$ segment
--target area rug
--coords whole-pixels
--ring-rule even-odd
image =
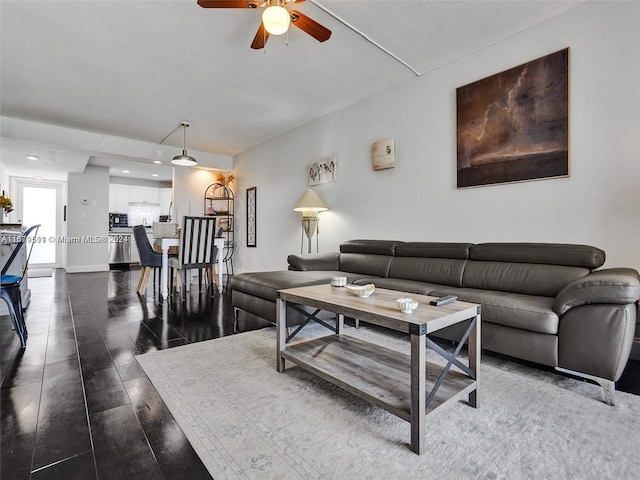
[[[488,355],[482,357],[478,410],[458,401],[435,411],[427,419],[426,454],[416,455],[409,449],[410,424],[291,364],[283,374],[275,371],[275,329],[268,328],[136,357],[214,479],[390,479],[625,479],[636,478],[640,471],[640,397],[616,391],[616,407],[604,405],[598,386]],[[408,340],[366,327],[348,328],[346,333],[400,350],[408,350]]]

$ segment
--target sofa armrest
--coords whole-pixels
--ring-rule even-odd
[[[553,308],[557,315],[562,315],[572,308],[588,304],[628,304],[635,303],[640,297],[640,277],[636,270],[628,268],[614,268],[595,271],[586,276],[571,282],[560,291],[556,297]]]
[[[339,270],[339,258],[340,254],[337,252],[330,252],[332,253],[308,255],[299,255],[293,254],[288,256],[287,259],[289,266],[289,270],[309,271],[314,270],[318,270],[335,271]]]

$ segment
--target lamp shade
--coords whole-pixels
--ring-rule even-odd
[[[315,212],[315,213],[328,210],[328,208],[321,198],[312,190],[312,189],[308,189],[306,193],[302,196],[295,206],[294,211],[304,212],[309,211]]]
[[[193,166],[197,165],[197,161],[192,157],[186,154],[188,153],[184,149],[181,155],[174,156],[172,160],[171,161],[172,164],[180,166]]]
[[[183,147],[182,154],[174,156],[170,163],[180,166],[193,166],[197,165],[196,159],[188,155],[186,149],[186,129],[191,125],[187,122],[181,122],[181,126],[183,127]]]
[[[288,30],[290,23],[290,14],[285,8],[279,5],[273,5],[265,9],[262,16],[263,23],[266,30],[273,35],[282,35]]]

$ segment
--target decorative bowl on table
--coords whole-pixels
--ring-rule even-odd
[[[365,285],[347,285],[346,288],[351,291],[355,295],[361,297],[368,297],[374,292],[375,288],[375,284],[369,284]]]
[[[418,302],[413,299],[409,297],[404,297],[396,300],[399,310],[404,313],[412,313],[413,310],[417,308]]]

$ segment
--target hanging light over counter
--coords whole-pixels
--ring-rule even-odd
[[[172,164],[180,166],[196,166],[197,162],[195,158],[192,157],[187,154],[186,145],[186,129],[191,125],[187,122],[181,122],[181,126],[183,127],[183,150],[181,155],[175,155],[171,161]]]

